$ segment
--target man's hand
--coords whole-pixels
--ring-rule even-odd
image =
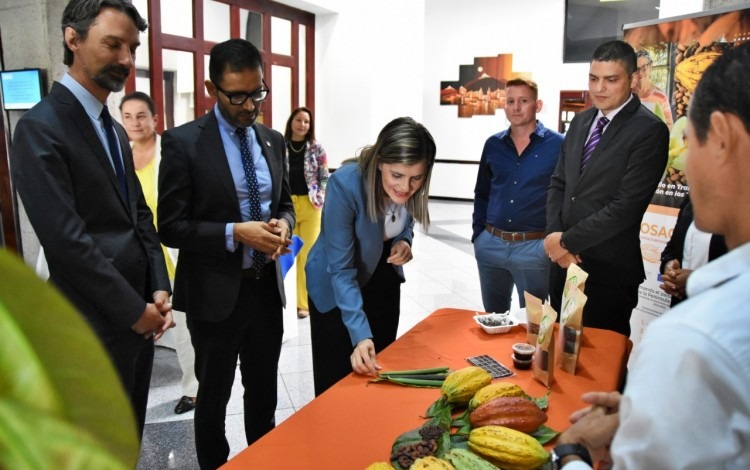
[[[391,246],[390,256],[387,258],[387,262],[395,265],[400,266],[405,264],[413,259],[411,247],[405,240],[400,240]]]
[[[562,232],[553,232],[546,236],[544,240],[544,247],[545,251],[549,257],[552,262],[556,262],[567,254],[569,253],[567,249],[563,248],[560,242],[562,234]]]
[[[274,218],[274,226],[269,223],[257,221],[251,221],[234,224],[234,230],[233,235],[235,240],[247,246],[264,253],[275,260],[280,252],[282,254],[290,252],[288,247],[291,243],[289,236],[289,227],[282,228]],[[282,224],[287,225],[284,221]]]
[[[561,268],[566,269],[572,264],[578,265],[581,261],[579,256],[574,255],[570,253],[568,253],[557,260],[557,263]]]
[[[562,246],[561,241],[562,232],[553,232],[546,236],[544,240],[544,248],[551,261],[557,263],[562,269],[567,269],[570,264],[580,264],[581,260],[580,256],[572,254],[572,253]]]
[[[570,419],[574,424],[558,437],[558,444],[578,443],[584,445],[588,450],[595,462],[602,462],[606,464],[610,462],[609,447],[619,424],[619,404],[622,396],[616,392],[590,392],[582,396],[583,401],[591,405],[575,412],[571,415]]]
[[[162,337],[166,330],[177,325],[173,322],[172,305],[169,299],[169,293],[166,291],[157,291],[153,294],[154,304],[159,312],[161,313],[164,319],[164,323],[159,331],[154,331],[153,339],[155,341]]]
[[[607,414],[610,414],[619,412],[619,405],[622,398],[620,392],[587,392],[581,396],[582,401],[589,404],[591,406],[575,411],[569,418],[573,424],[582,418],[590,411],[595,408],[603,408]]]
[[[138,321],[130,327],[132,330],[141,335],[147,339],[154,337],[160,330],[163,334],[162,328],[166,330],[169,326],[164,327],[165,323],[173,323],[170,309],[166,317],[162,312],[161,313],[154,303],[148,303],[144,311]]]
[[[270,256],[274,261],[280,256],[284,254],[291,253],[291,251],[288,247],[292,244],[291,237],[291,231],[287,221],[284,219],[271,219],[268,224],[272,231],[280,237],[280,243],[276,251]]]
[[[360,374],[367,375],[376,375],[381,368],[381,366],[377,363],[374,345],[373,341],[370,339],[364,339],[358,343],[350,357],[353,371]]]

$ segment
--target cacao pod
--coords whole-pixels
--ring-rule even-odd
[[[375,462],[371,464],[364,470],[394,470],[394,468],[390,463],[386,462]]]
[[[703,72],[723,53],[711,51],[700,53],[686,59],[675,67],[674,76],[679,82],[689,90],[695,90]]]
[[[491,383],[492,377],[490,373],[479,367],[471,366],[451,372],[445,379],[441,388],[441,392],[447,402],[459,405],[467,405],[476,392],[485,386]]]
[[[496,382],[488,385],[476,392],[469,404],[469,408],[474,409],[493,398],[498,397],[524,397],[525,393],[521,387],[511,382]]]
[[[472,427],[479,427],[489,425],[495,425],[502,426],[526,433],[531,433],[547,421],[547,415],[534,403],[526,398],[514,397],[496,397],[484,403],[470,413],[469,419]]]
[[[499,468],[486,460],[471,452],[465,449],[457,448],[453,448],[443,456],[444,458],[451,462],[456,469],[457,470],[500,470]]]
[[[489,460],[505,470],[527,470],[536,469],[548,461],[549,457],[548,453],[537,440],[525,433],[501,426],[490,425],[477,428],[470,431],[468,446],[472,451]]]
[[[418,458],[409,468],[409,470],[421,470],[456,470],[454,466],[449,462],[445,460],[432,456]]]

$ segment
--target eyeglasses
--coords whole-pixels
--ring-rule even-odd
[[[645,73],[648,68],[649,68],[651,64],[647,63],[640,67],[637,67],[636,72],[640,73],[641,74]]]
[[[217,90],[226,96],[231,104],[236,106],[243,105],[250,98],[255,104],[265,100],[270,92],[263,78],[262,80],[263,86],[250,93],[240,92],[229,93],[220,88],[219,86],[214,84]]]

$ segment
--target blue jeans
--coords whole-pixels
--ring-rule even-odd
[[[480,279],[482,298],[485,311],[490,312],[504,312],[510,310],[513,286],[516,286],[521,308],[525,307],[524,291],[544,300],[548,297],[549,274],[550,262],[544,250],[543,240],[518,241],[510,242],[494,236],[486,231],[482,231],[474,241],[474,248]]]

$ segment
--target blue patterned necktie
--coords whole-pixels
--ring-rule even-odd
[[[581,161],[581,171],[583,171],[601,138],[604,128],[609,121],[609,119],[605,117],[601,117],[598,121],[594,130],[585,145]]]
[[[258,182],[252,154],[248,140],[247,129],[243,127],[240,127],[235,129],[240,141],[240,148],[244,171],[248,187],[248,197],[250,204],[250,211],[251,219],[255,221],[263,221],[262,217]],[[253,264],[252,268],[258,271],[265,265],[265,254],[258,250],[252,250]]]
[[[120,185],[122,193],[126,200],[128,199],[128,193],[126,179],[118,140],[115,133],[112,119],[107,106],[105,105],[102,110],[100,116],[102,120],[104,127],[109,149],[116,175]]]

